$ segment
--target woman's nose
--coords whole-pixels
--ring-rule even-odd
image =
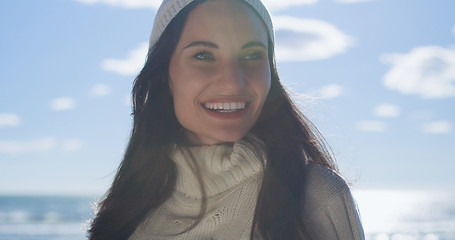
[[[227,91],[231,91],[233,92],[243,88],[246,84],[246,80],[244,74],[244,73],[239,63],[235,62],[230,62],[232,63],[225,64],[222,69],[220,78],[219,79],[218,83],[220,88]]]

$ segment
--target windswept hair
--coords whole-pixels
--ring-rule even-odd
[[[172,195],[175,187],[177,175],[175,163],[168,156],[174,145],[184,143],[181,132],[182,128],[175,115],[172,98],[169,87],[169,62],[179,40],[189,12],[205,0],[196,0],[183,9],[171,22],[155,45],[150,49],[145,65],[135,80],[133,90],[133,111],[134,123],[128,146],[113,182],[104,199],[100,202],[96,216],[92,221],[88,234],[90,240],[124,240],[129,238],[141,222],[152,213]],[[301,216],[306,181],[304,172],[309,164],[316,164],[336,171],[336,167],[321,135],[313,125],[300,111],[290,98],[280,82],[275,64],[273,43],[269,38],[268,51],[271,73],[271,86],[261,114],[251,131],[255,136],[264,142],[267,154],[267,158],[262,186],[259,193],[252,229],[251,240],[255,229],[259,230],[264,239],[277,240],[307,239]],[[199,220],[204,212],[206,202],[203,203]]]

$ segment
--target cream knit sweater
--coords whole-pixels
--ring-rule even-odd
[[[139,226],[129,240],[159,240],[163,239],[188,240],[249,240],[258,192],[262,181],[262,173],[265,156],[261,142],[249,134],[245,139],[241,140],[233,145],[216,145],[185,148],[176,148],[171,157],[176,164],[178,171],[176,189],[172,197],[163,204]],[[363,239],[363,234],[356,208],[346,183],[337,175],[321,167],[311,167],[308,173],[308,184],[307,191],[311,192],[305,200],[303,212],[306,226],[314,239],[328,240],[345,239]],[[201,198],[200,186],[195,175],[196,164],[198,165],[202,176],[207,197],[207,211],[198,225],[189,231],[182,234],[194,221],[200,210]],[[258,236],[254,239],[262,239]]]

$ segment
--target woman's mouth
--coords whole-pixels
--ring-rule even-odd
[[[237,112],[243,110],[247,105],[247,103],[245,102],[219,102],[215,103],[206,103],[202,104],[203,107],[211,111],[215,112],[226,113]]]

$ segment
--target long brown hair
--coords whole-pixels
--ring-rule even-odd
[[[180,132],[182,128],[175,116],[172,99],[168,83],[170,58],[178,42],[187,17],[190,11],[206,0],[196,0],[184,8],[169,24],[156,44],[150,49],[145,65],[135,80],[133,90],[133,110],[134,124],[128,146],[111,187],[101,202],[88,234],[91,240],[103,240],[128,239],[142,221],[172,195],[176,181],[176,166],[168,156],[173,145],[183,142]],[[309,163],[314,163],[335,171],[335,165],[318,131],[312,124],[298,109],[288,95],[280,82],[275,66],[273,42],[269,39],[269,55],[271,71],[271,87],[260,117],[251,132],[265,143],[268,158],[264,173],[263,183],[259,195],[250,239],[257,228],[265,239],[306,239],[301,217],[303,199],[305,192],[305,171]]]

